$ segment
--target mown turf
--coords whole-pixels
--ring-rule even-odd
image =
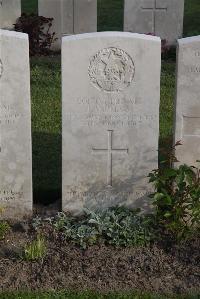
[[[199,295],[183,296],[170,296],[148,295],[130,294],[132,293],[126,294],[113,294],[115,293],[106,294],[84,293],[82,294],[74,292],[57,292],[55,293],[52,292],[48,293],[17,293],[19,294],[13,293],[5,293],[0,295],[0,299],[199,299],[200,297]]]
[[[123,10],[124,4],[123,0],[98,0],[98,31],[123,31]]]
[[[38,1],[36,0],[22,0],[21,2],[22,8],[22,12],[29,13],[37,13],[38,7],[37,8],[38,4]]]
[[[49,203],[60,197],[61,189],[61,75],[60,56],[52,58],[52,57],[31,58],[31,83],[32,105],[32,131],[33,153],[33,171],[34,193],[35,201],[40,201]]]
[[[184,27],[184,36],[200,35],[200,1],[198,0],[185,0],[185,8]]]
[[[34,197],[35,201],[50,202],[60,197],[61,189],[61,73],[60,56],[55,57],[31,58],[31,80],[32,102],[32,121],[33,143],[33,169]],[[160,144],[164,145],[172,140],[173,124],[174,98],[175,90],[175,60],[168,60],[162,62],[161,91],[160,118]],[[123,0],[98,0],[98,31],[111,30],[123,30]],[[195,34],[200,34],[200,0],[185,0],[185,8],[184,35],[187,36]],[[22,5],[23,11],[29,12],[37,12],[37,0],[22,0]]]

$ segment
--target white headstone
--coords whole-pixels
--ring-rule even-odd
[[[181,140],[183,145],[178,147],[176,153],[178,159],[182,164],[185,163],[189,165],[196,165],[196,160],[200,160],[200,36],[196,37],[185,38],[178,41],[178,47],[177,52],[178,56],[177,79],[176,111],[175,132],[175,142]]]
[[[51,32],[55,32],[56,34],[57,41],[52,45],[52,49],[57,50],[61,49],[61,40],[63,35],[68,35],[81,33],[92,32],[97,32],[97,0],[38,0],[38,10],[40,16],[49,17],[54,19],[52,29],[51,27]]]
[[[85,34],[63,38],[62,55],[62,83],[63,91],[62,95],[63,107],[63,195],[62,202],[64,211],[81,212],[83,208],[98,209],[119,205],[125,205],[135,207],[147,208],[146,195],[151,189],[147,182],[147,176],[149,172],[157,167],[158,153],[160,84],[161,52],[161,43],[159,38],[137,34],[118,32],[97,33]]]
[[[5,29],[13,29],[15,24],[17,20],[21,15],[21,0],[0,0],[0,28]]]
[[[30,80],[29,57],[29,52],[28,35],[11,31],[0,30],[0,207],[4,209],[2,216],[12,218],[19,218],[31,214],[32,208],[32,173],[31,150],[31,122],[30,99]]]
[[[125,0],[124,17],[124,31],[126,31],[149,34],[150,33],[160,37],[161,39],[165,39],[169,45],[175,44],[178,38],[182,37],[183,26],[184,8],[184,0]]]

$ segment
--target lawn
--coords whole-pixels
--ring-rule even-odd
[[[33,144],[33,171],[34,193],[34,200],[50,203],[56,199],[60,198],[61,192],[61,73],[60,56],[52,57],[31,58],[31,80],[32,102],[32,122]],[[175,59],[164,60],[162,65],[161,88],[160,123],[160,144],[164,145],[171,140],[173,128],[173,108],[175,88]],[[98,31],[111,30],[122,30],[123,18],[123,0],[98,0]],[[200,34],[200,0],[185,0],[185,7],[184,35],[187,36]],[[22,0],[22,8],[24,12],[37,12],[37,0]]]
[[[185,296],[170,296],[148,295],[130,294],[132,293],[122,294],[116,294],[112,293],[103,295],[103,294],[86,293],[80,294],[73,292],[66,292],[54,293],[50,292],[52,293],[17,293],[9,294],[3,293],[5,294],[0,295],[0,299],[198,299],[200,298],[197,294],[197,296],[193,295]]]
[[[21,1],[22,5],[22,11],[26,13],[37,13],[37,0],[23,0]]]

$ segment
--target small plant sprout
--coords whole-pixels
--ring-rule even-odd
[[[37,238],[29,244],[25,246],[24,251],[24,259],[28,261],[36,261],[43,258],[46,254],[47,249],[44,237],[37,235]]]
[[[7,234],[10,228],[9,224],[5,221],[0,221],[0,240],[4,239],[6,234]]]
[[[5,221],[0,221],[0,240],[4,239],[6,234],[7,234],[10,228],[10,225]],[[0,207],[0,213],[1,215],[4,211],[4,208]]]

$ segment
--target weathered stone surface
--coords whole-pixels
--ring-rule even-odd
[[[81,212],[85,207],[91,209],[102,209],[110,206],[125,205],[147,209],[148,205],[146,201],[147,195],[151,188],[147,183],[147,176],[150,171],[157,167],[159,127],[159,118],[161,47],[159,38],[145,35],[119,32],[85,34],[63,38],[62,55],[63,117],[63,195],[62,202],[64,211]]]
[[[12,24],[15,24],[17,19],[21,16],[21,0],[0,0],[0,28],[7,29],[13,29],[14,25]]]
[[[85,33],[96,32],[97,30],[97,0],[74,0],[74,34]],[[68,34],[67,31],[66,34]]]
[[[32,180],[31,145],[31,122],[30,99],[30,81],[29,58],[29,54],[28,35],[11,31],[0,30],[0,207],[4,208],[3,217],[16,218],[20,218],[30,214],[32,210]]]
[[[184,0],[125,0],[124,17],[124,31],[126,31],[149,34],[150,33],[154,34],[162,39],[166,39],[169,45],[175,44],[178,38],[182,37],[183,26],[184,8]]]
[[[63,35],[68,35],[89,32],[97,32],[97,0],[38,0],[38,7],[39,15],[46,17],[50,17],[54,18],[53,25],[50,32],[55,32],[56,34],[57,41],[53,44],[52,49],[57,50],[61,49],[61,40]]]
[[[178,147],[176,152],[178,160],[182,163],[192,165],[196,164],[196,160],[200,160],[200,36],[196,36],[198,37],[193,37],[181,39],[178,42],[178,47],[177,52],[178,56],[177,79],[176,111],[175,126],[175,141],[181,140],[183,145]]]

